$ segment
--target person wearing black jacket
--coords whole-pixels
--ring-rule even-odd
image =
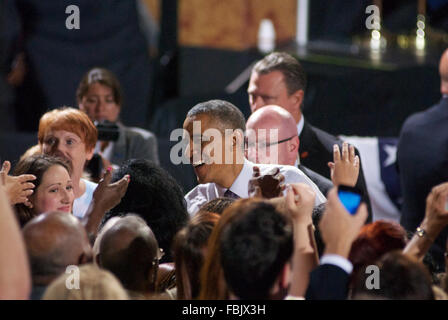
[[[306,75],[301,65],[295,58],[288,54],[283,52],[273,52],[256,63],[252,70],[248,88],[249,102],[252,112],[253,112],[264,106],[272,104],[280,106],[290,112],[296,122],[300,143],[299,155],[301,164],[323,176],[330,179],[331,175],[328,164],[333,160],[333,147],[336,143],[342,150],[342,141],[336,137],[324,131],[313,126],[306,121],[301,110],[304,99],[306,84]],[[360,160],[361,168],[356,186],[364,193],[369,213],[368,223],[372,220],[372,213],[366,184],[362,169],[362,165]],[[360,157],[358,150],[355,149],[355,153]]]

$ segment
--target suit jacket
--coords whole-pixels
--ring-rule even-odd
[[[349,274],[339,267],[332,264],[322,264],[312,271],[310,275],[309,284],[305,296],[306,300],[343,300],[347,299],[348,293]]]
[[[342,146],[342,141],[336,137],[324,131],[312,126],[305,120],[303,129],[299,136],[300,142],[299,152],[301,164],[327,178],[327,179],[331,179],[330,169],[327,164],[333,161],[333,145],[338,144],[341,150]],[[367,204],[369,215],[367,223],[372,221],[372,212],[366,184],[362,168],[362,161],[358,151],[355,147],[355,153],[360,157],[360,170],[358,180],[356,185],[364,194]]]
[[[408,231],[415,231],[423,219],[425,211],[426,202],[426,198],[433,187],[441,183],[448,181],[448,98],[443,98],[439,103],[433,106],[428,110],[411,115],[405,122],[401,131],[398,144],[397,157],[398,166],[403,198],[401,223]],[[431,251],[438,254],[434,256],[443,268],[444,263],[443,258],[445,243],[448,233],[446,228],[437,239]]]
[[[153,133],[143,129],[134,127],[127,127],[120,123],[117,123],[119,130],[119,136],[118,140],[114,142],[111,161],[113,163],[119,165],[126,160],[131,159],[147,159],[159,164],[158,148],[156,136]]]
[[[326,196],[328,192],[333,186],[333,185],[332,181],[321,175],[306,167],[299,163],[298,168],[313,181],[322,193],[322,194]]]

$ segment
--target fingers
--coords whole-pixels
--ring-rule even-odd
[[[27,183],[23,183],[21,186],[23,191],[24,190],[32,189],[36,186],[34,184],[30,182],[25,182]]]
[[[260,187],[259,186],[255,186],[253,192],[253,197],[260,198],[264,197],[262,195],[262,191]]]
[[[354,218],[356,222],[358,227],[361,228],[364,224],[367,219],[368,215],[367,207],[365,203],[361,203],[361,205],[359,206],[357,211],[353,217]]]
[[[4,161],[2,166],[1,171],[2,172],[7,175],[8,175],[9,172],[11,168],[11,164],[8,160]]]
[[[24,182],[36,180],[36,176],[35,176],[31,174],[25,174],[15,177],[19,183],[24,183]],[[31,187],[34,187],[34,183],[33,186]]]
[[[260,177],[260,170],[258,166],[254,166],[253,169],[253,177]]]
[[[279,182],[279,183],[283,183],[285,180],[285,179],[284,175],[279,173],[278,175],[277,173],[277,178]]]
[[[339,146],[336,144],[334,144],[333,149],[333,161],[336,162],[340,161],[341,157],[340,155]]]
[[[343,142],[342,147],[342,161],[347,161],[349,160],[349,156],[348,143],[344,142]]]
[[[286,185],[283,183],[279,185],[280,191],[281,194],[286,188]]]
[[[285,199],[286,207],[288,210],[293,211],[296,209],[297,205],[296,203],[300,200],[296,198],[296,195],[292,184],[288,185]]]
[[[358,167],[360,162],[359,158],[360,157],[356,155],[354,159],[353,164],[355,167]]]
[[[100,184],[109,185],[111,181],[112,177],[112,168],[110,167],[108,167],[103,177],[100,182]]]
[[[356,155],[355,154],[355,149],[353,145],[350,145],[349,148],[349,160],[350,162],[354,162],[355,160]]]

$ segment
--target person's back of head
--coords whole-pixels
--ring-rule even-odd
[[[155,236],[143,219],[136,215],[132,214],[120,218],[117,222],[104,233],[99,246],[99,266],[110,271],[118,278],[127,290],[144,294],[150,294],[154,292],[160,254],[159,248]]]
[[[139,159],[132,159],[123,163],[113,174],[112,182],[117,181],[127,174],[131,177],[125,196],[121,199],[120,203],[104,216],[103,225],[110,217],[122,215],[127,212],[132,212],[142,217],[155,235],[159,245],[166,253],[162,262],[168,262],[172,261],[170,252],[172,241],[175,235],[187,222],[189,218],[185,203],[183,190],[172,176],[158,165],[147,160]]]
[[[240,299],[262,299],[285,298],[288,285],[285,272],[289,267],[289,263],[293,250],[293,238],[292,227],[289,220],[277,211],[272,205],[261,202],[248,202],[247,204],[239,207],[239,212],[235,219],[223,229],[220,240],[221,262],[227,284],[233,293]]]
[[[392,251],[384,255],[375,265],[378,267],[376,275],[374,269],[364,275],[360,275],[356,280],[352,293],[353,299],[357,299],[369,297],[376,299],[409,300],[434,300],[434,294],[432,288],[431,277],[428,271],[422,263],[411,257],[404,254],[400,251]]]
[[[363,226],[358,236],[353,243],[349,255],[349,260],[353,263],[352,282],[358,276],[358,272],[363,272],[366,266],[373,264],[385,254],[388,252],[396,250],[402,250],[406,246],[407,238],[406,231],[402,226],[395,222],[389,221],[379,220]]]
[[[85,229],[78,219],[69,213],[59,212],[50,212],[39,215],[28,222],[23,229],[23,235],[29,258],[31,268],[33,285],[47,285],[60,274],[65,272],[67,267],[71,265],[78,265],[92,261],[92,250]]]
[[[178,232],[173,243],[173,252],[175,263],[177,290],[177,299],[195,299],[199,294],[200,284],[199,277],[199,273],[202,267],[204,259],[204,253],[206,249],[207,243],[211,233],[220,216],[216,213],[204,212],[199,212],[188,225]]]
[[[86,264],[69,273],[65,273],[61,275],[51,283],[44,293],[43,300],[127,300],[128,296],[125,290],[117,278],[113,274],[106,270],[101,269],[92,264]],[[78,276],[74,276],[74,272],[78,272]],[[67,286],[67,283],[70,283],[72,287]]]

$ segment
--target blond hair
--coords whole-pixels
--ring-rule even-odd
[[[128,300],[129,298],[127,293],[117,278],[110,272],[100,268],[92,264],[87,264],[79,267],[79,289],[74,288],[69,289],[66,283],[70,283],[74,282],[68,278],[74,275],[71,273],[65,273],[61,275],[52,282],[45,292],[42,300]]]

